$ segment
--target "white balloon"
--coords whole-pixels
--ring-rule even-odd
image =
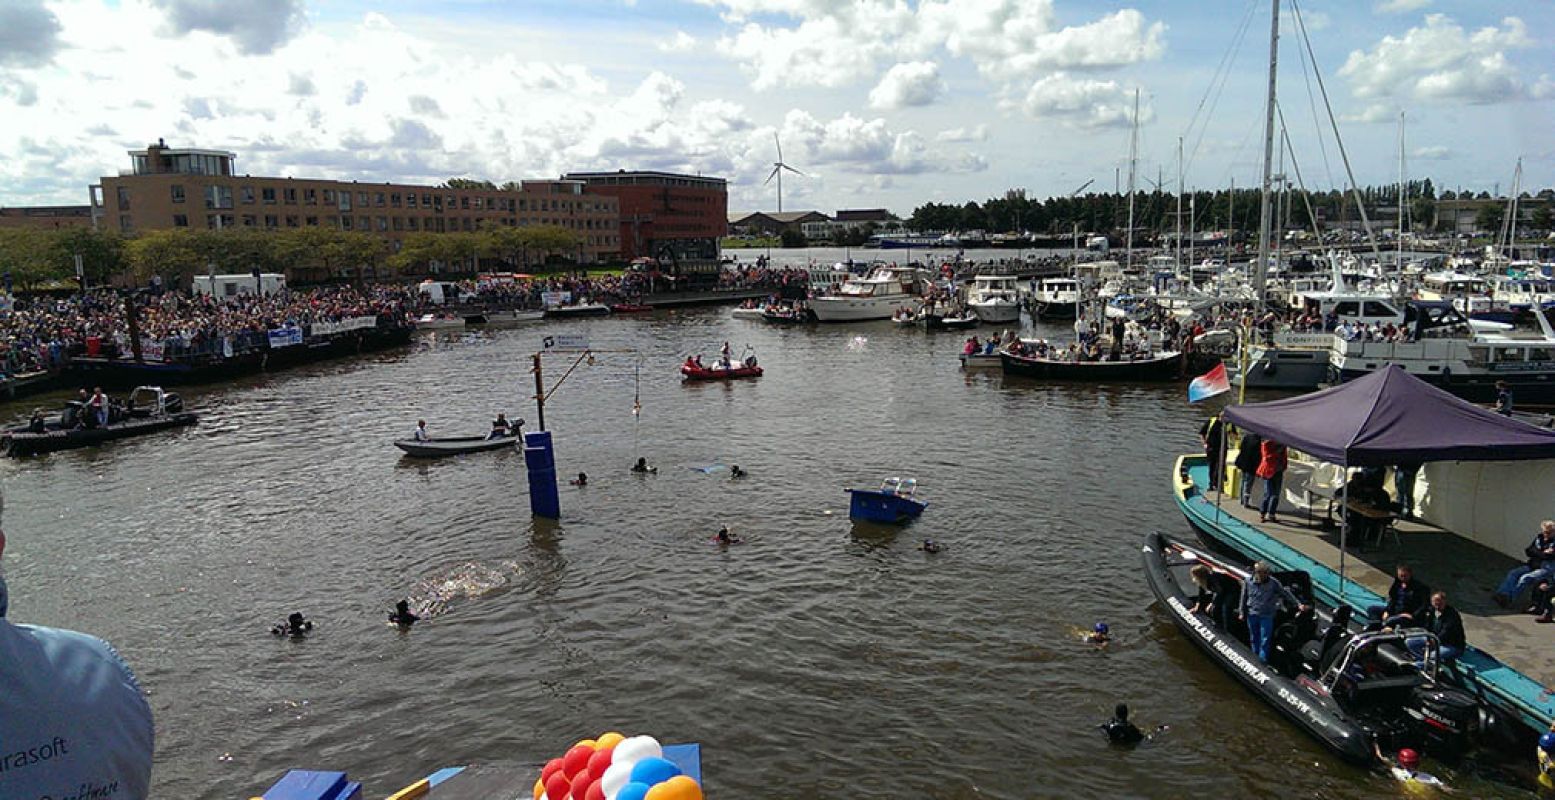
[[[620,763],[613,754],[612,763],[600,778],[600,787],[607,800],[614,800],[621,789],[629,782],[632,766],[631,764]]]
[[[618,744],[612,754],[612,765],[619,764],[634,765],[645,758],[662,757],[662,748],[659,742],[651,736],[641,735],[627,738]]]

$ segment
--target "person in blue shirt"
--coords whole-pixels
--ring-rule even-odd
[[[0,578],[0,749],[0,798],[102,797],[114,800],[145,800],[149,794],[154,738],[152,713],[133,673],[108,643],[84,633],[9,622],[4,580]],[[0,531],[0,555],[4,549],[4,534]]]

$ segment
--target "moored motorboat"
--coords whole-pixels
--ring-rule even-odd
[[[1202,566],[1224,594],[1234,594],[1249,576],[1246,566],[1210,555],[1158,533],[1146,535],[1142,550],[1146,582],[1182,634],[1244,686],[1337,755],[1355,764],[1368,765],[1375,761],[1375,746],[1391,750],[1409,747],[1451,760],[1476,747],[1496,723],[1494,715],[1467,693],[1438,679],[1439,642],[1424,629],[1364,630],[1351,620],[1351,608],[1344,606],[1283,613],[1277,620],[1266,663],[1260,660],[1245,642],[1245,626],[1228,614],[1217,619],[1194,608],[1198,589],[1190,572]],[[1293,572],[1273,575],[1312,608],[1311,585],[1307,573]],[[1411,642],[1421,655],[1410,652]]]
[[[546,318],[563,318],[597,316],[605,316],[611,313],[611,307],[600,303],[580,303],[576,304],[546,307],[545,314]]]
[[[1117,360],[1076,360],[1044,357],[1033,354],[1016,354],[1007,349],[1000,352],[1002,368],[1007,375],[1053,380],[1138,382],[1178,380],[1183,377],[1183,353],[1175,351],[1165,351],[1146,354],[1124,355]]]
[[[11,456],[23,456],[85,447],[197,423],[197,414],[183,411],[182,401],[176,394],[164,392],[160,387],[145,386],[134,389],[125,407],[112,406],[107,424],[86,428],[87,415],[92,411],[79,401],[70,401],[57,421],[50,422],[37,415],[28,426],[11,429],[0,435],[0,449]]]
[[[998,353],[986,354],[980,352],[971,354],[964,353],[959,356],[962,367],[966,369],[988,369],[995,370],[1002,369],[1002,359]]]
[[[732,310],[730,316],[735,319],[757,320],[762,318],[765,311],[765,306],[752,300],[749,300]]]
[[[417,330],[430,330],[464,328],[467,323],[465,318],[461,316],[448,316],[429,313],[412,320]]]
[[[1019,283],[1015,276],[999,275],[976,275],[973,280],[973,284],[967,294],[967,307],[980,320],[987,323],[996,323],[1018,322],[1020,316]]]
[[[409,456],[424,458],[435,458],[513,448],[516,443],[521,441],[521,437],[514,435],[491,438],[480,436],[472,436],[433,438],[419,441],[414,439],[396,440],[393,444]]]
[[[923,320],[927,329],[932,330],[963,330],[977,327],[981,321],[979,317],[968,311],[958,311],[948,315],[929,313],[923,314]]]
[[[545,311],[540,309],[506,309],[485,312],[484,316],[487,323],[499,323],[539,321],[545,317]]]

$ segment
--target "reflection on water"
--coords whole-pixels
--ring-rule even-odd
[[[736,321],[717,309],[426,335],[408,349],[183,392],[201,425],[103,448],[1,463],[12,619],[81,629],[113,640],[141,675],[158,718],[156,797],[247,798],[293,766],[348,769],[380,796],[443,765],[498,760],[539,763],[563,744],[606,729],[650,731],[669,741],[702,741],[710,792],[740,799],[1160,796],[1165,775],[1175,796],[1367,796],[1396,788],[1337,763],[1209,663],[1153,610],[1137,564],[1145,531],[1185,529],[1167,491],[1171,457],[1194,446],[1204,408],[1187,406],[1181,386],[1061,387],[959,370],[960,337],[898,330],[888,323],[781,328]],[[580,333],[605,353],[570,376],[545,409],[562,479],[587,471],[589,487],[561,486],[562,521],[531,520],[522,457],[509,451],[410,464],[391,445],[424,417],[439,434],[482,434],[497,412],[534,420],[529,358],[545,334]],[[872,486],[888,475],[915,475],[929,510],[902,530],[850,523],[844,486]],[[714,352],[724,341],[755,346],[768,373],[758,381],[682,385],[677,369],[687,352]],[[1108,750],[1094,729],[1123,700],[1144,723],[1172,725],[1173,735],[1130,754]],[[402,637],[383,621],[392,602],[409,594],[433,619]],[[305,643],[276,642],[267,625],[297,609],[320,625]],[[1119,641],[1100,651],[1072,634],[1104,618]],[[737,463],[752,474],[743,481],[686,468]],[[709,541],[722,523],[746,540],[726,549]],[[637,456],[661,467],[655,476],[628,473]],[[572,359],[547,356],[547,374],[557,378]],[[940,555],[918,550],[924,537],[947,545]],[[0,409],[6,418],[31,410],[30,401]],[[1497,790],[1468,783],[1466,794],[1493,797]]]

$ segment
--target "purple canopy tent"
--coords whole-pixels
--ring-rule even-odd
[[[1497,461],[1555,459],[1555,433],[1473,405],[1408,374],[1403,368],[1393,365],[1339,386],[1296,398],[1225,408],[1223,418],[1239,427],[1344,468],[1441,461]],[[1341,594],[1344,586],[1344,559],[1348,525],[1348,509],[1341,529],[1340,552]]]

